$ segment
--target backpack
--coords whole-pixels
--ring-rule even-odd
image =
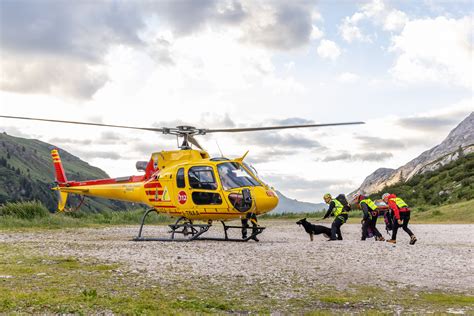
[[[386,230],[388,234],[393,228],[393,213],[392,215],[391,211],[387,210],[384,214],[384,221],[386,226]]]
[[[346,211],[350,211],[351,209],[351,207],[348,202],[344,194],[339,194],[335,199],[339,201],[343,206],[343,210]]]

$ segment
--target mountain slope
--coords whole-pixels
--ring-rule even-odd
[[[401,182],[408,181],[418,174],[422,174],[429,171],[433,171],[457,159],[461,156],[474,152],[474,111],[455,128],[448,135],[443,142],[429,150],[424,152],[419,156],[398,169],[379,169],[367,177],[359,188],[355,192],[360,192],[370,194],[382,190],[385,186],[389,186]]]
[[[50,151],[54,146],[40,141],[10,136],[4,133],[0,133],[0,204],[11,201],[30,200],[35,199],[41,201],[49,210],[56,210],[56,195],[49,189],[54,181],[54,170],[50,154]],[[65,151],[60,149],[60,154],[68,179],[77,180],[108,178],[107,174],[99,168],[94,167]],[[86,198],[86,202],[81,209],[95,212],[105,210],[123,210],[131,207],[130,203],[93,198]],[[78,198],[71,195],[71,205],[77,205]]]
[[[281,192],[277,191],[277,194],[279,198],[279,203],[276,209],[274,209],[270,214],[293,213],[304,213],[311,212],[320,211],[327,207],[327,205],[323,203],[317,203],[302,202],[295,199],[291,199],[283,195]]]
[[[474,153],[471,153],[447,164],[435,170],[416,175],[406,182],[402,182],[386,187],[382,190],[372,195],[373,198],[379,199],[382,194],[386,192],[394,193],[402,197],[409,205],[414,206],[450,204],[474,199]]]

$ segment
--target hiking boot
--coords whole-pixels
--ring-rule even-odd
[[[410,245],[414,245],[416,243],[417,239],[415,235],[413,235],[412,234],[411,239],[409,243]]]
[[[386,241],[389,243],[396,244],[396,240],[392,239]]]
[[[383,236],[381,236],[375,239],[378,241],[385,241],[385,240]]]

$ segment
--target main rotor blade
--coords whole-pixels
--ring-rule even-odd
[[[86,122],[72,121],[58,120],[48,119],[34,118],[26,117],[8,116],[0,115],[1,118],[18,119],[27,120],[40,121],[58,123],[74,124],[81,125],[98,126],[103,127],[107,127],[122,128],[129,129],[142,130],[158,132],[163,132],[163,128],[154,128],[136,127],[132,126],[114,125],[95,123]]]
[[[198,148],[203,151],[205,151],[196,139],[191,135],[186,136],[188,137],[188,141],[192,144]]]
[[[342,123],[338,123],[316,124],[297,125],[275,126],[262,127],[246,128],[240,128],[218,129],[205,129],[206,133],[229,132],[231,133],[236,132],[249,132],[253,131],[276,130],[284,129],[305,128],[320,127],[337,126],[352,125],[365,124],[365,122],[346,122]]]

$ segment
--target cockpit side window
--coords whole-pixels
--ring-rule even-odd
[[[185,181],[185,177],[184,168],[180,168],[177,173],[176,182],[177,180],[177,187],[180,188],[185,188],[186,184]]]
[[[228,162],[217,165],[219,175],[222,185],[225,190],[242,187],[259,186],[259,182],[241,165],[235,162]]]
[[[202,189],[213,190],[217,189],[217,185],[212,167],[206,166],[196,166],[189,169],[188,173],[189,183],[192,188],[198,189]]]

